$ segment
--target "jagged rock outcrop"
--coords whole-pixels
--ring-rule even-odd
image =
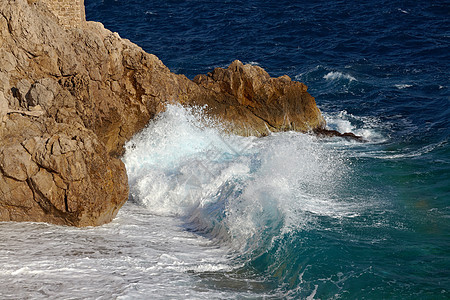
[[[259,66],[245,65],[238,61],[234,61],[227,69],[217,68],[212,72],[205,75],[199,75],[194,78],[194,81],[206,91],[192,100],[197,104],[206,104],[209,108],[209,113],[229,123],[233,132],[243,135],[254,135],[258,136],[265,135],[271,132],[291,130],[306,132],[325,126],[325,122],[313,98],[307,91],[307,87],[303,83],[292,81],[287,75],[277,78],[273,78]]]
[[[146,53],[138,46],[105,29],[101,23],[89,22],[77,28],[62,28],[53,14],[41,2],[22,0],[2,0],[0,4],[0,221],[40,221],[78,226],[99,225],[110,221],[127,199],[128,188],[124,164],[117,158],[122,154],[124,143],[140,130],[171,101],[187,105],[207,105],[206,112],[227,123],[231,131],[241,134],[265,135],[270,131],[294,130],[309,131],[324,127],[325,123],[312,97],[307,93],[305,85],[292,81],[286,76],[272,79],[261,67],[245,65],[236,60],[226,69],[219,68],[208,74],[197,76],[193,82],[182,75],[173,74],[156,56]]]

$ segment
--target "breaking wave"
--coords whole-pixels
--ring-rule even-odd
[[[343,219],[356,218],[367,208],[350,199],[343,200],[341,194],[347,184],[351,171],[350,165],[343,153],[309,135],[293,132],[273,134],[265,138],[243,137],[225,134],[220,125],[210,120],[205,122],[205,118],[199,109],[189,109],[176,105],[169,105],[166,111],[127,144],[124,159],[128,172],[132,199],[156,215],[179,217],[185,222],[186,229],[215,240],[220,246],[229,249],[230,264],[237,278],[242,268],[259,269],[258,274],[265,274],[263,282],[294,280],[296,285],[301,285],[301,274],[307,271],[307,266],[300,267],[301,256],[297,256],[295,248],[304,233],[320,228],[323,218],[339,222]],[[301,296],[312,295],[317,287],[302,287]],[[280,279],[273,275],[283,273]],[[292,259],[292,266],[285,266]],[[281,270],[278,264],[284,265]]]

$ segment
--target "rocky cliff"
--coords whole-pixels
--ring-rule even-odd
[[[324,128],[325,123],[305,85],[294,81],[288,77],[272,78],[260,67],[247,65],[235,60],[227,69],[219,68],[206,75],[199,75],[192,81],[182,75],[173,74],[156,56],[147,53],[134,44],[105,29],[100,23],[90,22],[79,28],[64,28],[43,3],[24,0],[3,0],[0,4],[0,221],[39,221],[78,226],[99,225],[110,221],[128,198],[128,186],[124,164],[119,160],[125,142],[141,129],[170,102],[177,102],[183,105],[207,105],[207,112],[228,124],[230,131],[240,134],[264,135],[271,131],[295,130],[310,131]]]

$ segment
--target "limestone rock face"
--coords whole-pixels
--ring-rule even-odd
[[[111,221],[128,198],[128,186],[125,166],[119,159],[112,156],[97,133],[93,131],[97,123],[88,123],[89,117],[98,113],[94,108],[99,101],[107,101],[107,97],[93,101],[88,98],[90,85],[88,68],[93,66],[86,63],[90,54],[87,45],[92,36],[81,30],[65,30],[43,4],[23,0],[11,1],[0,2],[0,221],[39,221],[65,225],[82,226],[100,225]],[[91,54],[108,56],[108,51],[101,52]],[[77,89],[79,85],[87,90]]]
[[[230,123],[234,132],[243,135],[265,135],[270,132],[292,130],[307,132],[317,128],[325,127],[325,122],[313,98],[307,91],[306,85],[291,80],[287,75],[277,78],[271,78],[268,73],[258,66],[244,65],[239,61],[234,61],[227,69],[217,68],[212,72],[205,75],[199,75],[193,80],[206,90],[205,95],[196,98],[195,102],[199,104],[207,104],[210,109],[210,113]]]
[[[308,131],[323,127],[325,123],[305,85],[290,80],[287,76],[272,79],[263,69],[236,61],[226,69],[219,68],[206,75],[198,75],[193,82],[183,75],[173,74],[156,56],[146,53],[139,47],[104,28],[101,23],[89,22],[77,28],[63,28],[46,6],[38,1],[16,0],[1,0],[0,5],[0,221],[39,221],[79,226],[99,225],[110,221],[128,198],[128,185],[124,165],[118,158],[123,152],[123,144],[140,130],[169,103],[175,102],[184,105],[206,105],[206,112],[225,122],[233,132],[246,135],[264,135],[271,131],[293,130]]]
[[[18,221],[41,221],[67,225],[84,226],[99,225],[111,221],[127,198],[128,191],[125,167],[121,161],[108,155],[104,146],[93,132],[81,126],[57,123],[52,120],[42,118],[36,119],[13,112],[2,125],[0,155],[0,219]]]

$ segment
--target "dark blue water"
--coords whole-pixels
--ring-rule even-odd
[[[196,74],[209,72],[215,67],[225,67],[235,59],[262,66],[273,76],[287,75],[306,84],[332,128],[343,130],[350,129],[367,137],[370,142],[364,145],[330,143],[332,149],[344,155],[347,167],[351,168],[346,183],[332,195],[346,203],[372,207],[349,217],[333,217],[321,215],[315,219],[315,226],[306,230],[293,227],[287,232],[282,232],[277,217],[272,215],[265,225],[263,242],[241,254],[245,266],[229,273],[214,272],[197,275],[204,278],[205,285],[217,289],[236,289],[236,293],[249,290],[276,298],[359,299],[450,299],[450,293],[450,46],[450,1],[307,1],[201,1],[85,0],[87,20],[101,21],[105,27],[138,44],[148,52],[155,54],[174,72],[193,78]],[[215,218],[221,218],[216,206],[213,210]],[[220,285],[221,280],[235,283]],[[241,284],[251,279],[252,284]]]

